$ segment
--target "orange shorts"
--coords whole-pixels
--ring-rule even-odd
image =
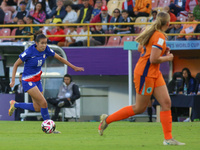
[[[163,77],[161,73],[158,74],[160,75],[156,78],[147,77],[139,75],[135,73],[134,74],[134,81],[136,92],[137,93],[141,95],[152,95],[154,90],[154,88],[165,85],[166,84]]]

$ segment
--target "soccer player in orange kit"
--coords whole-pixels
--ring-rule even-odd
[[[102,136],[104,131],[110,123],[124,119],[142,113],[146,110],[147,106],[153,93],[154,96],[160,104],[162,108],[160,114],[160,118],[163,130],[164,135],[164,139],[163,144],[166,145],[185,145],[185,143],[178,142],[177,140],[173,139],[172,134],[172,127],[171,104],[171,100],[167,89],[166,84],[161,73],[159,69],[161,63],[173,60],[173,54],[170,53],[170,49],[166,45],[166,40],[167,36],[164,32],[168,29],[170,18],[169,14],[164,12],[160,12],[157,16],[156,20],[150,26],[146,27],[144,31],[137,37],[135,41],[139,42],[138,50],[141,54],[139,59],[135,67],[134,74],[134,80],[136,92],[136,101],[135,105],[131,106],[127,106],[114,113],[110,115],[102,114],[100,118],[101,122],[98,129],[100,135]]]

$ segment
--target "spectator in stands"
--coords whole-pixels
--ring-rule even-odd
[[[20,83],[16,85],[15,86],[13,92],[17,94],[22,93],[24,93],[22,85],[22,71],[19,75],[19,81]]]
[[[200,95],[200,73],[197,73],[196,78],[195,76],[196,82],[196,87],[195,92],[198,94],[196,95]]]
[[[50,14],[54,6],[55,8],[56,4],[56,0],[45,0],[45,9],[46,17],[47,19],[47,14]]]
[[[69,47],[76,46],[83,46],[83,41],[87,41],[87,38],[89,37],[85,36],[79,36],[81,37],[76,37],[75,41],[76,39],[75,43],[70,44]],[[88,35],[87,26],[83,26],[83,27],[80,33],[78,34],[81,35]],[[91,34],[91,31],[89,31],[89,34]]]
[[[179,87],[180,87],[181,83],[178,82],[181,81],[182,73],[180,72],[175,72],[173,75],[173,77],[171,81],[169,82],[167,86],[169,94],[170,93],[176,93],[177,95],[178,91]]]
[[[57,3],[56,1],[57,6],[52,9],[51,13],[47,15],[48,18],[52,18],[54,20],[51,22],[55,23],[60,22],[62,22],[62,21],[66,15],[67,13],[64,6],[63,0],[57,0]]]
[[[191,76],[191,73],[189,69],[187,68],[183,68],[182,73],[182,81],[181,85],[179,89],[179,94],[183,94],[184,88],[185,83],[187,87],[187,94],[191,94],[195,93],[195,89],[196,83],[195,79]]]
[[[149,120],[148,122],[153,122],[152,119],[152,103],[153,103],[155,99],[153,95],[152,95],[149,102],[147,106],[147,109]]]
[[[95,36],[91,38],[90,41],[90,46],[97,46],[105,44],[105,37],[99,37]],[[104,32],[102,28],[102,25],[97,25],[95,26],[96,30],[91,33],[93,34],[104,34]],[[83,46],[87,46],[87,40],[84,40],[83,42]],[[99,23],[101,22],[96,22]]]
[[[96,3],[97,8],[94,8],[92,14],[91,19],[92,19],[101,12],[101,8],[103,5],[102,0],[97,0]]]
[[[22,20],[26,21],[26,17],[27,17],[29,13],[26,9],[26,3],[23,1],[21,1],[20,4],[21,11],[18,11],[16,15],[12,21],[11,19],[11,22],[16,23],[17,23],[18,19],[24,19]]]
[[[11,11],[13,14],[16,10],[16,8],[12,6],[17,6],[16,0],[3,0],[0,7],[2,8],[4,12],[7,11]]]
[[[58,42],[65,42],[65,37],[49,37],[50,42],[49,40],[48,43],[50,44],[58,44]],[[56,26],[56,31],[53,35],[65,35],[65,33],[63,29],[65,28],[62,26]],[[52,35],[51,32],[48,30],[46,31],[47,35]],[[62,22],[58,22],[57,24],[62,24]]]
[[[135,14],[133,10],[134,10],[134,0],[125,0],[122,5],[122,10],[127,10],[129,14],[130,15],[128,16],[135,17]]]
[[[47,102],[55,106],[56,107],[55,111],[55,115],[52,118],[52,120],[57,121],[58,116],[61,108],[64,107],[69,107],[74,104],[75,101],[80,98],[80,96],[79,87],[73,82],[72,81],[72,76],[68,74],[65,74],[63,80],[63,84],[60,86],[58,96],[57,98],[47,98]]]
[[[195,29],[194,32],[195,33],[200,33],[200,24],[198,24]],[[200,40],[200,35],[195,36],[194,34],[192,37],[193,38],[194,38],[198,40]]]
[[[72,3],[76,5],[77,3],[78,5],[78,0],[72,0]]]
[[[139,17],[143,16],[148,17],[151,11],[152,5],[151,4],[151,0],[136,0],[134,9],[134,13],[136,17]]]
[[[188,15],[188,13],[192,13],[194,8],[197,4],[198,2],[197,1],[199,0],[186,0],[185,7],[185,11],[180,11],[180,16],[183,16],[187,17]]]
[[[22,25],[21,27],[17,27],[19,28],[17,29],[15,35],[23,35],[24,29],[24,28]],[[17,24],[25,24],[24,20],[22,19],[18,19]],[[22,38],[15,38],[15,40],[13,41],[17,42],[24,41],[24,39]]]
[[[117,7],[115,10],[114,8],[113,14],[114,12],[114,17],[112,17],[110,23],[115,23],[115,22],[119,23],[117,22],[122,22],[123,18],[120,13],[120,11]],[[109,33],[113,33],[115,28],[119,26],[120,25],[110,25],[109,28]]]
[[[171,29],[169,33],[171,34],[174,33],[180,33],[180,32],[182,29],[182,25],[180,24],[175,24],[173,28]],[[178,36],[168,36],[168,40],[170,41],[174,40],[172,41],[176,40],[176,37]],[[176,20],[176,22],[182,22],[180,20]]]
[[[83,7],[85,6],[81,3],[79,3],[79,0],[73,0],[71,1],[66,1],[65,0],[64,5],[71,5],[73,10],[77,11],[76,12],[82,8]]]
[[[29,15],[26,19],[26,24],[34,24],[33,20],[35,19],[33,17]],[[27,34],[31,33],[31,31],[30,27],[25,27],[23,35],[29,35]],[[39,28],[38,26],[33,26],[33,34],[40,29]],[[29,41],[30,38],[24,38],[24,41]]]
[[[4,24],[4,20],[5,14],[1,7],[0,8],[0,24]],[[1,28],[0,27],[0,29],[1,29]]]
[[[156,20],[157,12],[158,11],[154,10],[152,12],[152,16],[149,20],[149,22],[154,22]]]
[[[134,29],[133,25],[119,25],[119,27],[117,27],[113,30],[115,30],[114,33],[121,34],[125,34],[134,33]],[[122,12],[122,16],[123,18],[122,23],[128,23],[132,22],[131,18],[127,16],[129,15],[127,10],[123,10]]]
[[[72,9],[71,5],[66,5],[65,11],[66,10],[67,11],[67,15],[65,17],[62,22],[65,23],[75,23],[78,17],[77,18],[77,13],[73,10]]]
[[[82,0],[84,7],[83,6],[80,10],[80,13],[78,18],[76,22],[77,23],[85,23],[90,21],[93,9],[94,8],[90,5],[89,4],[89,0]]]
[[[163,11],[167,12],[168,14],[169,12],[170,18],[170,22],[175,22],[177,20],[176,16],[172,13],[170,12],[170,8],[167,6],[163,8]],[[169,32],[174,26],[175,25],[171,24],[170,25],[166,31],[164,32],[168,33],[169,33]]]
[[[198,24],[185,24],[184,23],[183,28],[180,33],[193,33],[197,25]],[[179,35],[176,40],[194,40],[197,38],[194,38],[190,35],[182,36],[184,35]],[[189,13],[188,16],[188,22],[196,22],[194,19],[194,17],[192,13]]]
[[[26,10],[31,11],[35,9],[37,3],[40,2],[42,3],[42,8],[46,13],[46,0],[28,0],[27,7],[26,5]],[[48,1],[47,0],[47,2],[48,2]]]
[[[200,0],[198,0],[198,5],[195,6],[193,10],[193,14],[195,18],[195,20],[200,21]]]
[[[188,13],[189,13],[193,12],[194,7],[198,4],[198,0],[186,0],[185,9]]]
[[[30,14],[33,18],[34,16],[34,23],[36,24],[40,24],[45,23],[46,17],[46,15],[43,9],[42,8],[42,3],[38,2],[36,5],[34,10],[30,11],[30,12],[29,16]]]
[[[178,0],[175,0],[173,4],[172,2],[169,6],[170,10],[174,15],[175,13],[175,16],[179,16],[178,15],[181,11],[185,11],[185,6],[186,0],[180,0],[182,1]]]
[[[100,13],[93,18],[90,23],[98,23],[96,22],[105,23],[110,23],[112,16],[111,17],[108,13],[108,9],[107,6],[102,6],[101,9],[101,13]],[[104,25],[102,26],[103,28],[104,33],[106,30],[106,32],[109,31],[109,25]],[[95,31],[95,30],[94,26],[91,26],[91,31]]]
[[[87,0],[89,1],[89,5],[94,6],[94,4],[95,0]],[[83,4],[83,0],[79,0],[79,3]]]
[[[65,42],[60,42],[59,41],[58,46],[68,46],[73,43],[75,42],[76,38],[76,36],[75,37],[71,36],[70,37],[68,36],[65,37]],[[68,26],[69,30],[67,31],[67,35],[73,35],[77,35],[76,28],[76,26]]]
[[[15,85],[14,90],[13,88],[13,93],[19,94],[20,93],[24,93],[24,91],[22,85],[22,71],[19,75],[19,84]]]

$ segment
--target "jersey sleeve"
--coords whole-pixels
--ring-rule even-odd
[[[30,54],[29,49],[27,49],[19,55],[19,57],[24,63],[30,56]]]
[[[54,56],[55,54],[54,50],[50,49],[47,45],[47,48],[46,53],[47,57],[50,56]]]
[[[152,45],[152,47],[160,49],[162,51],[164,46],[165,40],[165,36],[161,33],[157,33],[159,34],[154,35]]]

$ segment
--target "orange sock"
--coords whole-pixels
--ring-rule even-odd
[[[167,140],[172,138],[172,132],[171,134],[172,130],[172,121],[171,110],[167,111],[161,111],[160,114],[160,118],[163,130],[165,140],[166,139]]]
[[[106,123],[109,124],[112,122],[117,121],[128,118],[128,117],[136,115],[135,114],[133,110],[132,106],[127,106],[125,107],[124,107],[116,112],[108,116],[106,120]]]

